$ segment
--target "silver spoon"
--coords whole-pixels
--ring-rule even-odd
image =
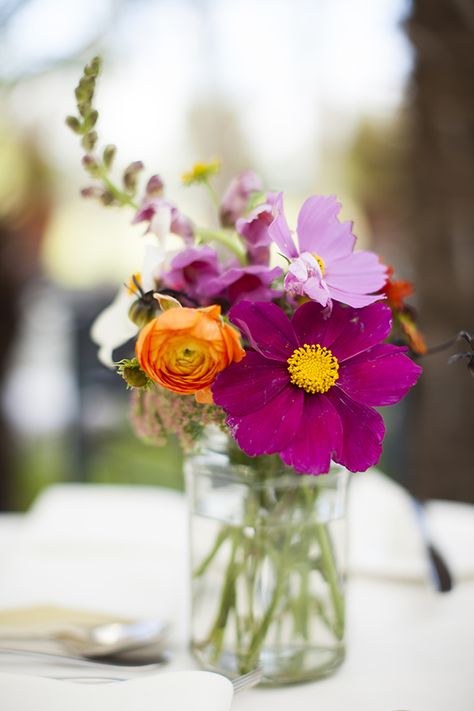
[[[130,623],[117,622],[88,626],[70,624],[58,627],[47,634],[36,634],[21,631],[17,634],[0,635],[0,641],[18,641],[28,639],[51,640],[59,642],[72,654],[86,657],[106,657],[120,653],[160,644],[163,642],[168,625],[160,620],[144,620]]]

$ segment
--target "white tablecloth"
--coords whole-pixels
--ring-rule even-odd
[[[435,501],[428,505],[428,524],[432,535],[452,566],[457,580],[453,591],[441,596],[430,585],[420,533],[406,495],[376,472],[359,476],[352,485],[350,512],[350,579],[348,587],[348,657],[336,675],[314,683],[277,689],[255,689],[235,697],[233,708],[237,711],[288,711],[289,707],[304,711],[471,711],[474,707],[474,676],[472,672],[472,650],[474,639],[474,559],[473,554],[474,506]],[[172,621],[171,645],[175,657],[167,669],[191,669],[194,665],[186,650],[187,628],[187,526],[184,500],[180,494],[152,488],[66,485],[54,487],[43,494],[28,515],[0,515],[0,609],[45,603],[117,614],[128,617],[166,617]]]

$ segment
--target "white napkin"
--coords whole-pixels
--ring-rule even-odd
[[[3,711],[192,711],[229,711],[233,696],[233,688],[231,682],[221,675],[209,672],[188,671],[164,673],[123,682],[107,684],[80,684],[38,677],[29,676],[26,684],[24,674],[0,674],[0,706]]]
[[[350,483],[348,514],[349,544],[349,569],[353,575],[413,582],[429,579],[429,567],[422,529],[412,497],[405,489],[376,469],[365,473],[353,475]],[[474,536],[474,506],[455,502],[431,501],[425,504],[425,529],[431,541],[436,545],[448,564],[456,580],[474,579],[474,550],[472,543]]]

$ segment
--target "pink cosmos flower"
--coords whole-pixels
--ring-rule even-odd
[[[386,267],[381,264],[376,254],[366,251],[353,252],[356,240],[352,232],[352,222],[341,223],[338,218],[341,206],[334,196],[314,196],[307,199],[300,210],[297,223],[298,249],[295,244],[284,215],[282,193],[277,196],[275,208],[278,215],[269,227],[269,234],[280,250],[290,261],[287,275],[285,279],[285,288],[291,294],[308,297],[324,306],[332,307],[332,299],[356,307],[362,307],[381,299],[380,294],[376,294],[386,283]]]
[[[230,310],[229,317],[249,341],[251,348],[240,363],[231,365],[220,373],[212,387],[214,402],[225,410],[227,423],[240,448],[250,456],[278,453],[283,461],[300,473],[319,474],[328,472],[331,459],[354,471],[363,471],[376,464],[380,456],[385,429],[383,420],[373,407],[397,403],[416,382],[422,370],[404,354],[406,348],[380,343],[391,330],[391,310],[381,302],[359,309],[334,304],[331,317],[324,317],[324,308],[313,302],[307,302],[298,308],[290,321],[279,307],[271,303],[251,303],[243,301]]]

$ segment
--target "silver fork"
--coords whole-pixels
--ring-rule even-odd
[[[261,680],[263,675],[262,670],[257,668],[249,673],[242,675],[231,680],[232,685],[234,689],[234,693],[237,693],[245,689],[253,687],[257,685]]]

